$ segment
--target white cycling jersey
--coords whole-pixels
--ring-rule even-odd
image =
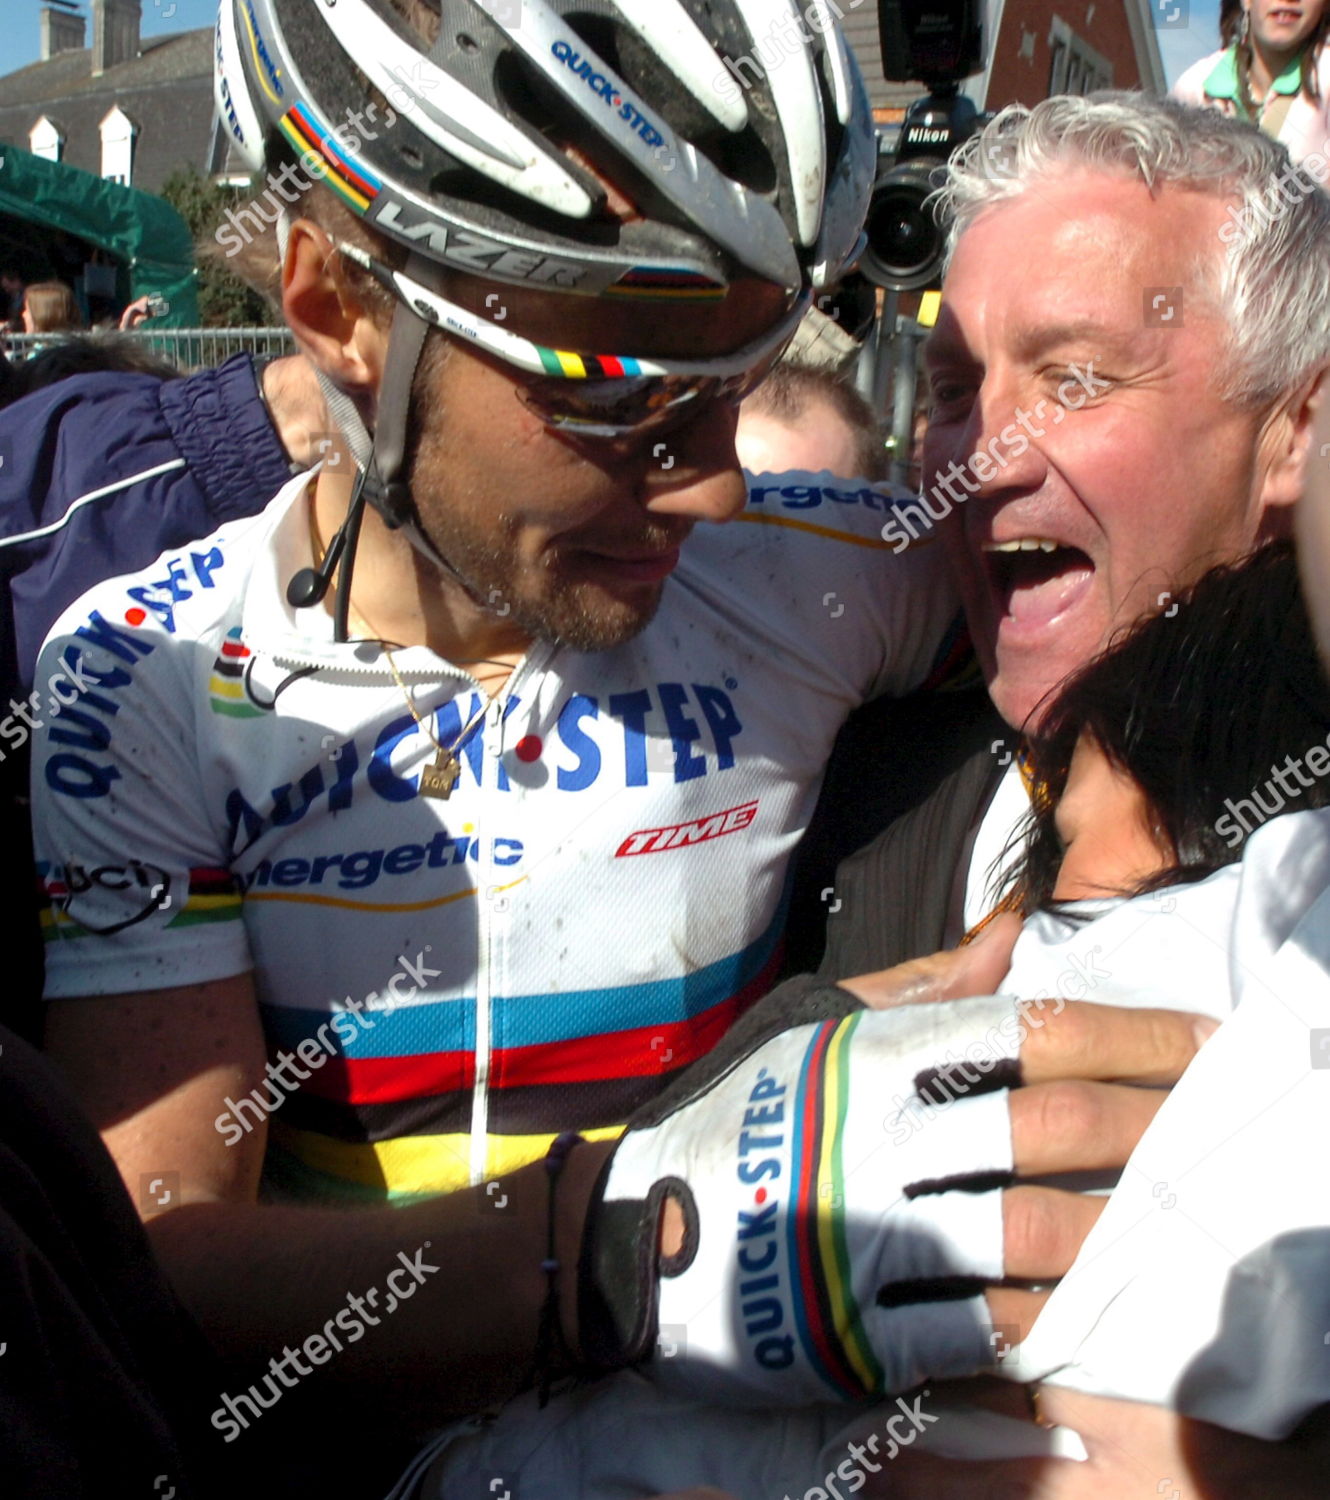
[[[755,479],[740,520],[694,533],[652,623],[631,642],[597,654],[537,643],[459,748],[461,778],[447,801],[418,795],[418,780],[437,752],[413,718],[378,643],[335,643],[329,614],[287,605],[286,582],[310,560],[306,475],[286,486],[264,513],[87,594],[59,620],[44,648],[38,682],[64,670],[84,691],[35,734],[34,830],[46,895],[48,994],[58,998],[151,990],[254,972],[271,1061],[263,1085],[227,1106],[216,1127],[231,1141],[269,1117],[268,1190],[297,1196],[403,1198],[490,1178],[539,1156],[557,1129],[612,1135],[631,1111],[718,1039],[741,1008],[768,987],[776,961],[789,857],[809,818],[832,741],[847,712],[866,697],[917,687],[942,651],[956,609],[934,544],[895,557],[881,535],[888,497],[822,475]],[[486,703],[477,681],[422,646],[394,652],[399,672],[441,744],[450,744]]]

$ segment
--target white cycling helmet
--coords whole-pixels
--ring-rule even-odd
[[[416,0],[420,13],[442,9],[432,45],[417,35],[389,0],[223,0],[218,22],[216,88],[220,117],[255,170],[280,136],[296,154],[316,150],[327,167],[326,183],[378,230],[427,258],[499,281],[627,298],[724,288],[736,274],[754,275],[791,288],[833,279],[856,253],[876,165],[871,115],[860,72],[822,0],[800,12],[786,0]],[[599,174],[622,190],[642,216],[623,223],[608,214]],[[778,44],[802,24],[809,39],[790,53]],[[733,61],[745,87],[723,64]]]
[[[859,69],[822,0],[798,9],[784,0],[221,0],[216,36],[216,100],[223,124],[253,169],[277,167],[284,151],[317,166],[319,178],[381,235],[409,251],[404,270],[419,281],[446,266],[498,282],[629,300],[719,298],[737,277],[759,277],[796,295],[837,278],[858,253],[877,160],[871,114]],[[402,474],[412,379],[431,312],[399,289],[372,440],[351,403],[325,383],[332,409],[364,474],[363,497],[432,559],[458,576],[422,531]],[[339,589],[338,635],[342,637],[359,513],[355,503],[317,578],[292,580],[291,602],[313,603],[323,596],[338,554],[348,551]],[[606,182],[633,206],[629,214],[610,210]]]

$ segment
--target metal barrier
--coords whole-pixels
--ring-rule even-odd
[[[281,327],[239,327],[229,328],[175,329],[150,330],[142,328],[120,336],[140,341],[153,353],[169,361],[185,372],[218,365],[235,353],[247,351],[257,356],[276,356],[295,352],[297,346],[288,328]],[[3,334],[4,346],[10,360],[23,360],[32,351],[47,348],[60,339],[58,334]]]

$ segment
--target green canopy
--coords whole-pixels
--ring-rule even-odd
[[[184,221],[165,199],[100,178],[75,167],[42,159],[0,140],[0,212],[53,229],[64,230],[113,255],[128,267],[132,298],[155,292],[169,300],[169,312],[153,326],[195,327],[199,324],[192,239]]]

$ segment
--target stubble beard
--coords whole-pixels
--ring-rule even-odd
[[[536,562],[526,562],[518,555],[519,520],[501,511],[482,533],[440,484],[425,489],[425,504],[416,503],[421,529],[457,577],[441,574],[442,585],[461,583],[472,600],[531,638],[589,653],[608,650],[630,641],[649,625],[660,606],[666,581],[633,589],[629,598],[587,578],[582,570],[569,566],[568,551],[557,543],[545,549]],[[647,520],[641,538],[651,548],[670,546],[674,528]],[[424,566],[437,573],[437,565],[431,561]]]
[[[590,653],[612,649],[634,638],[650,624],[660,606],[665,583],[637,589],[633,601],[618,596],[586,579],[567,576],[559,549],[547,550],[537,564],[523,564],[512,549],[477,537],[455,518],[431,518],[427,529],[431,541],[452,568],[474,601],[534,639]],[[516,531],[510,517],[496,517],[502,537]]]
[[[535,562],[524,562],[519,553],[520,519],[499,509],[483,529],[471,518],[493,504],[487,495],[468,496],[450,482],[448,423],[438,398],[449,350],[438,330],[432,330],[413,387],[413,419],[408,441],[408,482],[414,496],[419,527],[456,576],[441,574],[442,586],[461,584],[472,600],[531,638],[589,653],[609,650],[634,638],[651,623],[660,605],[665,583],[633,588],[627,598],[587,578],[584,570],[569,566],[569,549],[556,544],[545,548]],[[643,515],[639,539],[648,550],[663,550],[679,541],[677,526]],[[418,423],[417,414],[432,408],[436,418],[429,424]],[[425,566],[439,572],[432,559]]]

